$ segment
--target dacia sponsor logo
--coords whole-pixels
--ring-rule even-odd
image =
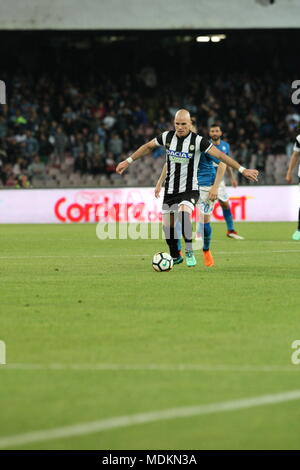
[[[170,158],[172,156],[176,157],[185,158],[189,158],[189,154],[186,152],[176,151],[172,150],[168,150],[167,152]]]
[[[170,161],[181,163],[188,161],[186,160],[192,157],[192,154],[190,154],[187,152],[177,151],[171,150],[167,150],[167,155]]]

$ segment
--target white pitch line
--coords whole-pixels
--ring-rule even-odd
[[[84,435],[101,432],[103,431],[164,420],[193,417],[221,412],[252,408],[253,407],[276,404],[300,399],[300,390],[294,390],[286,392],[260,396],[196,406],[174,408],[122,416],[110,418],[84,423],[45,430],[41,430],[15,435],[0,437],[0,448],[13,448],[39,442]]]
[[[0,256],[0,259],[5,260],[10,260],[17,259],[15,260],[24,259],[53,259],[86,258],[101,258],[122,257],[151,257],[152,255],[148,253],[146,254],[119,254],[112,255],[114,254],[106,255],[78,255],[74,254],[66,255],[42,255],[20,256]],[[300,249],[298,250],[262,250],[240,251],[214,251],[214,254],[242,255],[245,254],[261,254],[284,253],[300,253]],[[199,251],[198,249],[194,251]]]
[[[170,372],[174,371],[179,372],[194,371],[217,372],[215,371],[226,372],[296,372],[300,373],[300,367],[297,368],[295,365],[284,366],[278,365],[234,365],[218,364],[214,365],[204,364],[122,364],[106,363],[84,364],[77,364],[55,363],[46,364],[30,363],[13,363],[0,366],[0,372],[6,370],[43,370],[66,371],[163,371]]]

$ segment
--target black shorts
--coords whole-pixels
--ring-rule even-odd
[[[162,213],[164,214],[168,213],[177,212],[180,205],[186,205],[193,210],[197,203],[200,195],[198,190],[194,190],[175,194],[165,194],[162,207]]]

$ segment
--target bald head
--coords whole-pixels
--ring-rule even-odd
[[[190,114],[188,110],[184,109],[181,109],[177,111],[175,115],[174,124],[177,136],[180,137],[184,137],[188,135],[191,130],[192,123]]]
[[[186,120],[191,121],[191,117],[189,111],[185,109],[181,109],[177,111],[175,115],[175,120]]]

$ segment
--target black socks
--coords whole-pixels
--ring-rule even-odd
[[[190,251],[193,249],[192,246],[192,224],[191,220],[190,215],[189,213],[184,211],[180,211],[178,215],[179,215],[179,220],[182,226],[182,233],[185,241],[185,245],[186,251]]]
[[[175,228],[170,226],[163,226],[163,229],[165,236],[166,241],[169,247],[170,253],[170,255],[174,258],[176,258],[180,256],[178,249],[178,241],[176,237],[175,239]]]

